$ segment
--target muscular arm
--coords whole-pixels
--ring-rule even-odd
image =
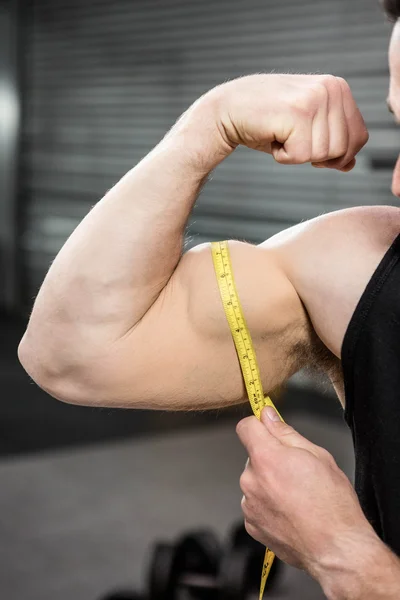
[[[347,171],[355,165],[355,155],[368,139],[364,123],[347,85],[342,79],[329,76],[276,75],[254,75],[229,82],[209,92],[188,110],[162,142],[97,204],[68,240],[53,263],[38,295],[26,333],[19,347],[19,359],[32,378],[57,398],[76,403],[121,406],[171,407],[180,408],[223,405],[244,400],[244,390],[234,348],[219,298],[208,245],[189,252],[181,260],[183,231],[200,188],[210,171],[240,144],[271,154],[279,162],[290,164],[313,162]],[[297,366],[295,349],[307,342],[308,328],[307,316],[294,285],[289,280],[282,256],[272,248],[232,242],[232,261],[240,296],[253,338],[266,391],[292,374]]]
[[[126,175],[93,209],[70,237],[51,266],[36,300],[27,331],[20,345],[19,354],[22,364],[35,381],[55,397],[72,403],[176,409],[215,407],[244,401],[245,393],[238,362],[219,296],[209,244],[202,245],[189,251],[181,258],[184,228],[202,183],[207,175],[233,148],[224,142],[215,124],[215,98],[203,98],[185,114],[165,139],[135,168]],[[305,320],[300,301],[293,287],[283,275],[273,252],[240,242],[230,242],[236,280],[262,367],[271,360],[268,342],[273,332],[285,332],[298,310]],[[265,388],[270,389],[291,371],[286,356],[277,354],[286,364],[277,382],[269,371],[262,368]],[[265,275],[261,282],[254,279],[248,264]]]
[[[46,277],[36,300],[27,331],[19,347],[20,360],[29,373],[43,386],[52,388],[54,382],[74,381],[74,389],[64,390],[65,394],[79,397],[77,386],[85,387],[92,368],[104,367],[112,348],[118,347],[121,339],[131,340],[136,327],[168,282],[181,257],[184,228],[201,186],[208,174],[232,149],[222,146],[212,113],[213,105],[209,103],[199,116],[198,106],[194,106],[185,114],[161,143],[140,163],[123,177],[92,210],[76,229],[57,256]],[[131,348],[133,369],[135,345]]]

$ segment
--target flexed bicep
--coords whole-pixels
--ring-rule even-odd
[[[175,410],[214,408],[245,402],[247,397],[236,352],[221,300],[213,264],[210,244],[203,244],[189,250],[182,258],[171,278],[155,302],[134,329],[115,345],[112,353],[101,369],[102,377],[97,379],[99,387],[98,403],[104,405]],[[303,313],[300,300],[275,259],[274,253],[257,246],[236,241],[230,241],[232,264],[238,292],[255,347],[265,391],[275,387],[292,367],[289,357],[291,353],[288,332]]]

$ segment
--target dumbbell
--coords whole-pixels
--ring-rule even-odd
[[[227,550],[223,552],[216,536],[211,532],[207,530],[189,533],[174,544],[159,543],[154,547],[149,573],[149,600],[204,600],[245,600],[257,593],[260,581],[261,571],[265,548],[256,542],[231,544]]]
[[[246,530],[242,521],[233,527],[230,533],[230,539],[229,543],[230,547],[239,549],[244,548],[252,548],[256,554],[262,556],[261,560],[264,561],[265,551],[265,546],[264,546],[249,535]],[[276,557],[273,562],[266,582],[265,589],[266,592],[270,591],[275,587],[284,567],[284,563]],[[261,566],[257,563],[258,559],[254,561],[254,570],[250,577],[252,581],[257,581],[257,585],[259,586],[261,578],[262,561]]]
[[[178,600],[184,590],[190,592],[190,598],[207,598],[211,600],[216,597],[213,588],[218,569],[221,551],[220,543],[214,534],[208,530],[200,530],[186,534],[174,544],[162,543],[157,543],[153,550],[148,577],[149,600]]]

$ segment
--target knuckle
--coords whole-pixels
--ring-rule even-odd
[[[319,452],[319,447],[314,447],[316,445],[312,444],[307,447],[307,451],[303,453],[296,453],[292,461],[292,468],[294,472],[300,470],[306,475],[310,477],[320,473],[320,467],[323,460]]]
[[[251,482],[250,477],[248,473],[248,471],[244,471],[240,477],[239,482],[240,488],[242,491],[244,495],[249,494],[251,487]]]
[[[244,433],[248,426],[248,421],[249,417],[242,419],[237,423],[236,428],[236,432],[239,437],[242,437]]]
[[[361,137],[362,137],[362,140],[364,146],[368,141],[370,136],[368,129],[365,127]]]
[[[266,458],[266,454],[264,449],[259,446],[257,446],[253,448],[251,455],[251,460],[252,464],[255,469],[259,469],[265,462]]]
[[[254,536],[256,532],[256,529],[252,523],[247,519],[245,519],[244,524],[246,531],[251,537],[255,537]]]
[[[294,112],[303,118],[307,118],[312,119],[318,110],[320,106],[327,103],[329,95],[328,89],[329,85],[323,77],[316,76],[316,78],[301,87],[291,99],[291,107]]]
[[[243,496],[241,500],[241,509],[245,517],[247,517],[249,513],[248,509],[247,500],[245,496]]]
[[[341,86],[343,91],[350,92],[350,87],[347,81],[342,77],[339,76],[335,78]]]
[[[317,99],[319,104],[320,103],[327,100],[329,93],[328,88],[330,84],[329,84],[327,80],[323,79],[319,79],[319,80],[313,83],[312,86],[313,97]]]
[[[243,430],[243,422],[242,420],[238,422],[236,426],[236,433],[240,438],[240,435]]]
[[[292,96],[290,100],[289,107],[293,112],[293,114],[298,116],[303,119],[312,119],[318,105],[318,87],[315,83],[314,86],[305,86],[297,90],[297,93]]]
[[[284,436],[288,436],[293,434],[295,432],[294,428],[286,423],[283,423],[280,429],[280,435]]]
[[[324,448],[320,448],[319,452],[321,459],[328,463],[328,464],[335,465],[336,465],[336,462],[334,458],[330,452]]]
[[[243,514],[246,519],[250,518],[252,514],[251,511],[251,509],[249,507],[248,501],[246,497],[243,497],[241,503],[241,510]]]
[[[330,87],[338,85],[337,77],[331,74],[325,74],[320,77],[320,80],[324,87]]]

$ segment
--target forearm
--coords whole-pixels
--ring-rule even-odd
[[[319,582],[329,600],[397,600],[400,596],[400,560],[376,535],[372,529],[367,528],[365,532],[351,532],[347,538],[343,537],[335,544],[333,549],[319,562],[318,566],[312,574]]]
[[[40,340],[40,344],[34,344],[43,352],[52,353],[57,349],[57,360],[68,363],[70,350],[86,352],[86,356],[116,341],[130,330],[143,316],[158,296],[173,272],[181,256],[184,230],[189,216],[200,189],[209,172],[232,150],[222,139],[216,123],[217,102],[209,94],[190,108],[154,150],[140,163],[123,177],[90,212],[69,238],[51,266],[36,300],[24,343],[29,344],[32,339]]]

